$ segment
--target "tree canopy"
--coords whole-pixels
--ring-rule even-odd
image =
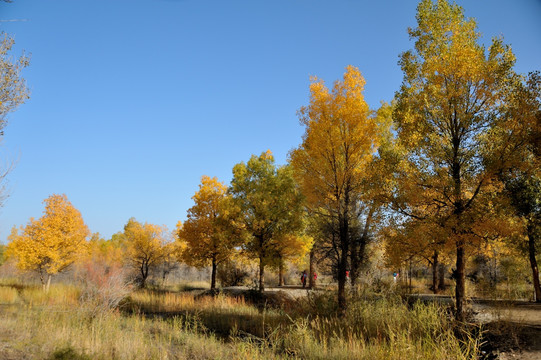
[[[45,205],[44,215],[36,220],[31,218],[27,225],[19,230],[14,227],[9,237],[8,254],[17,260],[17,266],[21,269],[38,271],[43,284],[45,284],[44,276],[48,274],[47,289],[50,283],[51,276],[64,270],[76,260],[86,249],[86,239],[89,234],[89,230],[85,224],[79,211],[70,203],[65,195],[52,195],[44,201]]]

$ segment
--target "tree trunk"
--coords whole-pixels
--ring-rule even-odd
[[[446,287],[445,284],[445,273],[446,267],[444,264],[440,263],[438,269],[439,282],[438,287],[439,285],[439,290],[444,291]]]
[[[42,285],[43,290],[45,290],[45,285],[44,272],[42,268],[40,266],[39,271],[40,281]]]
[[[345,291],[345,287],[347,279],[346,276],[346,266],[347,262],[343,258],[345,257],[342,252],[342,256],[338,268],[338,304],[340,315],[345,315],[347,307],[347,303]]]
[[[345,316],[347,305],[346,293],[345,292],[346,288],[345,288],[347,279],[346,275],[349,245],[348,226],[347,211],[341,220],[340,233],[341,252],[338,267],[338,305],[341,316]]]
[[[457,243],[456,273],[456,287],[455,291],[456,303],[456,320],[463,322],[465,319],[465,262],[466,258],[465,257],[464,240],[460,239]]]
[[[263,256],[260,256],[259,261],[259,292],[261,292],[261,294],[264,290],[264,260]]]
[[[144,261],[141,265],[141,284],[141,288],[144,289],[146,285],[146,280],[148,276],[148,266]]]
[[[279,285],[280,287],[284,286],[284,262],[282,257],[280,257],[279,262]]]
[[[369,238],[369,232],[374,212],[377,204],[373,203],[370,208],[364,225],[363,232],[358,239],[356,244],[352,244],[351,253],[351,270],[350,274],[352,287],[356,285],[360,275],[360,270],[363,265],[364,261],[366,248]]]
[[[440,288],[438,279],[439,281],[438,274],[438,269],[439,265],[438,256],[439,255],[437,251],[434,251],[434,253],[432,259],[432,270],[433,274],[432,275],[433,284],[432,285],[434,294],[438,293]]]
[[[45,290],[47,292],[49,292],[52,275],[51,274],[47,274],[48,278],[47,276],[47,282]]]
[[[535,293],[535,302],[541,302],[541,287],[540,283],[538,267],[536,257],[535,237],[535,233],[534,224],[532,224],[532,221],[528,221],[527,231],[528,235],[529,254],[529,258],[532,271],[534,289]]]
[[[315,270],[314,267],[314,248],[313,246],[309,254],[309,275],[308,273],[309,279],[309,288],[315,288],[316,286],[315,280],[314,277]]]
[[[412,291],[412,261],[410,257],[409,264],[409,276],[408,274],[409,280],[409,286],[408,284],[409,293],[413,292]]]
[[[211,281],[211,290],[215,289],[216,287],[216,277],[217,269],[216,256],[213,256],[212,261]]]

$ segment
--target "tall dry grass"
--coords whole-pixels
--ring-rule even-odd
[[[397,297],[352,298],[345,317],[336,317],[334,293],[325,293],[298,301],[297,306],[288,309],[257,307],[243,298],[223,295],[199,297],[186,293],[135,291],[123,303],[131,308],[130,313],[109,307],[96,316],[95,309],[85,306],[85,288],[56,284],[45,294],[40,287],[0,286],[0,309],[0,340],[4,345],[0,350],[0,358],[57,359],[313,359],[476,359],[478,350],[478,338],[466,331],[460,336],[445,310],[436,306],[419,304],[410,307]]]

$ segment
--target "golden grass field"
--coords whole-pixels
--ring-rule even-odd
[[[99,305],[104,301],[97,296],[85,296],[85,287],[55,283],[47,294],[38,286],[4,280],[0,285],[0,358],[5,359],[342,359],[476,359],[480,344],[478,332],[456,327],[445,309],[434,305],[416,304],[410,307],[396,296],[351,298],[346,317],[337,317],[333,293],[318,292],[301,299],[294,299],[279,293],[272,302],[254,292],[245,297],[220,294],[216,296],[202,296],[190,291],[170,291],[142,290],[132,291],[123,298],[118,308],[107,308]]]

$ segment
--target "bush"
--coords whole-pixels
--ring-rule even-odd
[[[222,264],[218,268],[217,275],[218,279],[223,287],[234,286],[240,286],[248,284],[249,276],[249,272],[241,266],[238,262],[234,261],[229,261]]]
[[[69,347],[62,348],[55,351],[49,358],[49,360],[91,360],[91,357],[84,355],[80,354],[77,352],[72,348],[68,346]]]
[[[88,264],[85,268],[82,278],[83,285],[80,297],[80,301],[82,308],[87,309],[92,317],[105,313],[118,308],[121,303],[131,292],[131,286],[128,281],[124,270],[120,268],[114,267],[101,266],[98,264]]]

